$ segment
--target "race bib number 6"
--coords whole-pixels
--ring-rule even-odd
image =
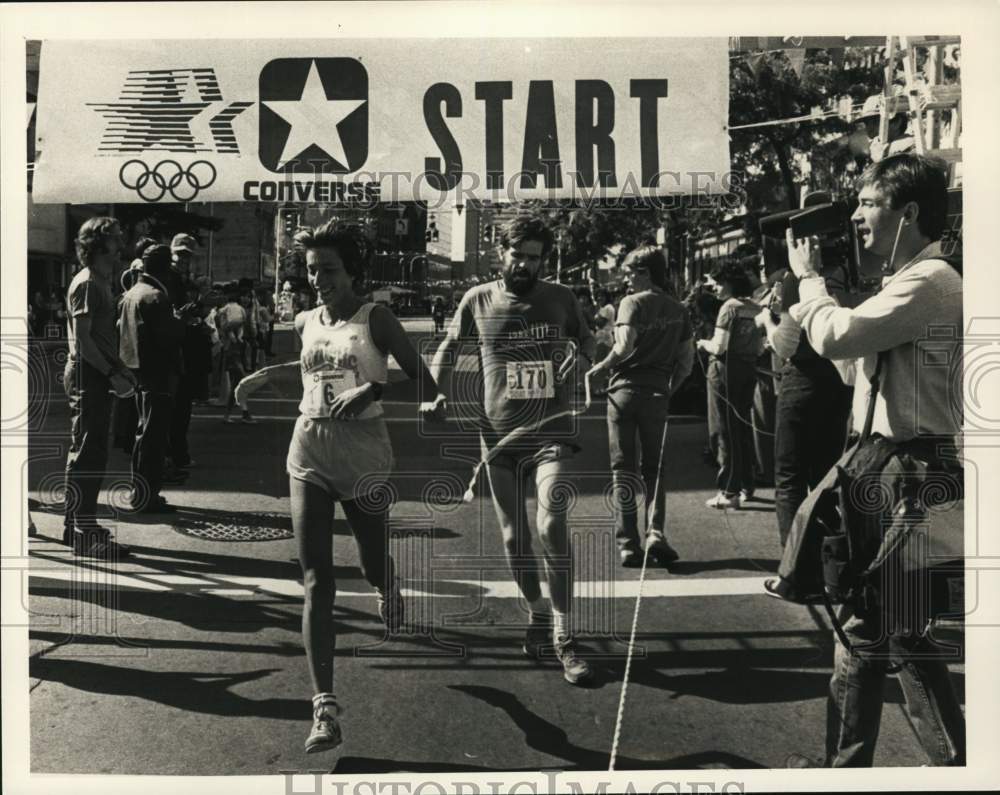
[[[544,399],[555,397],[555,390],[553,366],[551,361],[534,361],[532,362],[510,362],[506,363],[507,373],[507,398],[513,400]]]
[[[335,398],[347,390],[354,388],[357,384],[356,376],[353,370],[333,370],[314,373],[312,377],[313,383],[308,395],[309,409],[308,413],[312,415],[324,415],[328,414]]]

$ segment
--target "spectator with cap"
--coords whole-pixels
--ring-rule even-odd
[[[120,351],[122,360],[131,368],[138,382],[137,401],[139,424],[132,455],[132,496],[129,505],[134,512],[165,513],[175,510],[160,494],[172,407],[172,397],[175,393],[184,331],[184,322],[175,316],[164,281],[169,278],[171,266],[170,251],[165,245],[155,244],[147,248],[142,255],[144,271],[122,299],[120,319]]]
[[[201,393],[201,374],[199,366],[210,353],[210,341],[202,331],[200,293],[190,275],[198,245],[192,235],[180,233],[173,237],[170,248],[171,266],[168,276],[164,281],[173,307],[184,318],[184,334],[181,346],[181,355],[178,360],[179,371],[176,380],[176,390],[173,396],[167,449],[166,476],[168,480],[175,481],[183,479],[186,469],[197,464],[191,457],[187,438],[194,397]]]
[[[911,135],[907,135],[909,102],[907,96],[897,93],[889,97],[879,94],[869,96],[865,101],[857,119],[859,131],[862,125],[868,140],[866,151],[872,161],[876,163],[889,156],[909,152],[915,149],[915,138]],[[879,131],[884,106],[889,116],[886,140],[882,141]]]

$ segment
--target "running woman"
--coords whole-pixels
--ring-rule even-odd
[[[540,219],[523,213],[510,221],[501,234],[503,260],[502,279],[469,290],[463,298],[450,327],[432,362],[431,374],[443,390],[431,406],[421,408],[430,418],[445,411],[453,372],[444,368],[462,343],[479,343],[486,409],[481,419],[483,449],[491,450],[506,437],[517,431],[516,444],[505,444],[488,462],[487,471],[495,510],[503,536],[506,556],[515,580],[531,611],[523,652],[539,660],[545,647],[553,645],[567,681],[580,685],[593,678],[589,664],[579,656],[570,633],[570,609],[572,598],[572,559],[566,516],[567,462],[580,448],[571,441],[573,428],[567,409],[573,394],[572,384],[562,384],[576,364],[576,356],[564,354],[572,347],[590,363],[596,344],[572,289],[539,279],[544,260],[553,247],[553,234]],[[537,528],[550,595],[550,604],[541,596],[539,559],[533,553],[525,503],[526,479],[533,473],[537,497]],[[563,418],[544,423],[544,418],[560,414]]]
[[[303,636],[313,688],[313,726],[305,744],[307,753],[333,749],[343,741],[333,683],[335,637],[333,615],[335,588],[332,548],[335,504],[339,502],[356,541],[363,575],[376,592],[380,617],[390,632],[396,631],[403,622],[403,602],[387,542],[387,505],[377,494],[386,484],[394,461],[381,401],[388,374],[387,356],[391,353],[409,378],[418,380],[421,401],[432,402],[438,393],[436,385],[397,318],[386,308],[363,301],[359,294],[372,248],[359,227],[330,223],[295,235],[296,246],[304,250],[309,284],[318,296],[319,306],[297,314],[294,325],[302,343],[300,361],[265,368],[241,381],[237,400],[272,379],[279,368],[300,365],[303,395],[287,458],[293,527],[303,574],[304,591]]]

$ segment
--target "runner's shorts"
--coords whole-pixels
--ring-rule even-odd
[[[578,445],[564,441],[529,436],[504,447],[490,462],[490,466],[503,468],[515,473],[526,474],[534,470],[540,465],[556,461],[572,459],[581,449]],[[480,436],[481,450],[484,455],[487,449],[485,440]]]
[[[391,445],[386,423],[382,417],[355,420],[315,419],[300,415],[296,423],[287,456],[286,469],[290,477],[317,485],[338,501],[355,500],[381,488],[387,483],[394,463]]]

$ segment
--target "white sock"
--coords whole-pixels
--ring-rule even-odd
[[[331,692],[322,692],[314,695],[312,699],[314,709],[323,708],[331,711],[336,712],[338,707],[335,694]]]
[[[553,607],[553,637],[556,642],[570,637],[570,618],[568,613],[564,613],[557,610]]]

